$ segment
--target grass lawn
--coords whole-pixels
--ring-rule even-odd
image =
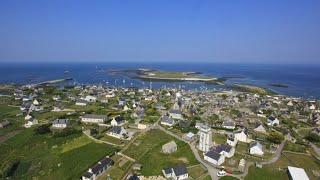
[[[291,141],[287,141],[284,147],[284,150],[287,151],[299,152],[304,153],[307,151],[308,147],[303,145],[298,144],[290,142]]]
[[[108,142],[119,145],[120,145],[124,144],[121,142],[123,141],[119,139],[108,135],[105,133],[104,134],[104,135],[100,140]]]
[[[130,157],[134,158],[137,162],[143,165],[142,171],[141,169],[141,174],[147,176],[158,175],[162,174],[161,170],[164,168],[171,167],[176,165],[183,164],[187,166],[196,165],[198,163],[193,154],[188,144],[178,140],[171,136],[165,133],[160,130],[151,130],[139,137],[124,153]],[[163,145],[171,141],[174,140],[178,146],[178,150],[171,154],[164,154],[160,152]]]
[[[212,180],[210,175],[207,175],[200,180]]]
[[[41,135],[34,135],[33,129],[27,129],[0,145],[0,164],[5,164],[9,162],[18,161],[19,165],[12,175],[12,179],[30,179],[33,177],[39,179],[76,179],[80,177],[82,173],[88,169],[92,165],[105,156],[113,154],[115,150],[111,146],[104,144],[97,143],[81,134],[76,134],[61,138],[54,138],[51,134]]]
[[[239,141],[236,146],[236,152],[238,152],[244,154],[248,152],[249,150],[250,145],[247,143],[241,142]]]
[[[110,176],[112,179],[119,180],[124,176],[126,172],[124,171],[126,170],[124,170],[119,167],[114,165],[98,178],[100,180],[104,180],[108,178]]]
[[[299,134],[302,134],[300,135],[304,136],[308,135],[311,131],[311,129],[300,129],[302,130],[298,130]]]
[[[276,163],[264,166],[263,167],[262,169],[251,166],[249,170],[249,173],[245,180],[253,180],[257,179],[262,180],[276,179],[283,180],[287,180],[289,179],[287,174],[284,169],[288,166],[292,166],[297,167],[304,168],[310,179],[316,179],[312,174],[312,170],[315,170],[320,171],[320,165],[316,163],[315,159],[311,156],[305,155],[299,155],[291,153],[283,153],[287,156],[282,155],[281,157]]]
[[[213,141],[217,144],[226,144],[227,140],[227,136],[222,134],[214,133],[212,135],[212,141]]]
[[[205,169],[200,165],[196,166],[190,168],[187,168],[189,175],[190,176],[194,179],[198,179],[200,177],[205,173],[206,173],[206,169]]]

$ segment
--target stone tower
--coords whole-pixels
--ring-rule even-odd
[[[203,125],[202,127],[201,125],[200,132],[199,149],[204,152],[208,152],[210,148],[211,146],[212,148],[212,133],[211,128],[205,125]]]

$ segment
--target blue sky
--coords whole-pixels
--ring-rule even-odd
[[[182,61],[197,62],[201,61],[214,62],[230,62],[240,63],[244,62],[265,63],[320,63],[320,0],[222,0],[218,1],[212,0],[126,0],[24,0],[0,0],[0,62],[13,62],[50,61],[54,62],[107,61]]]

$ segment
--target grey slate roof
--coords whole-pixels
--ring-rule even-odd
[[[262,149],[262,145],[257,141],[254,141],[256,142],[252,142],[250,145],[250,148],[253,148],[251,147],[257,146],[261,149]]]
[[[135,174],[134,174],[127,179],[129,180],[140,180],[140,178]]]
[[[52,122],[54,124],[68,124],[68,119],[57,119]]]
[[[172,168],[166,168],[164,169],[163,169],[166,175],[167,174],[171,174],[172,172]]]
[[[83,176],[90,179],[93,175],[93,173],[86,171],[88,172],[83,173],[83,175],[81,176]]]
[[[218,145],[215,150],[217,153],[221,153],[223,151],[227,152],[228,154],[231,150],[232,148],[233,147],[228,145],[222,144],[220,145]]]
[[[181,165],[179,165],[175,167],[174,166],[173,170],[176,176],[180,176],[188,173],[186,167]]]
[[[115,121],[118,123],[124,121],[124,117],[120,116],[116,116],[118,117],[115,117]]]
[[[223,126],[235,126],[235,123],[232,121],[224,121],[223,124]]]
[[[96,174],[97,173],[104,167],[113,162],[112,159],[111,159],[107,157],[103,159],[97,163],[93,166],[91,167],[92,171],[92,173]]]
[[[221,155],[222,154],[220,154],[216,152],[211,150],[212,151],[208,151],[205,155],[217,161],[218,161]]]
[[[104,119],[108,117],[105,115],[99,115],[91,114],[87,114],[82,117],[84,118],[98,119]]]
[[[170,113],[175,114],[180,114],[183,113],[179,110],[170,110]]]
[[[169,124],[173,124],[174,122],[174,120],[173,119],[168,117],[169,116],[163,116],[161,120],[161,122],[164,122]]]
[[[113,126],[111,130],[109,130],[113,133],[120,134],[121,130],[122,127],[120,126]]]
[[[77,98],[76,103],[87,103],[89,102],[83,99],[78,99]]]

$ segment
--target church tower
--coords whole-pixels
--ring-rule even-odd
[[[201,125],[200,132],[199,149],[204,152],[208,152],[210,148],[211,146],[212,148],[212,133],[211,128],[205,125],[203,125],[202,127]]]

